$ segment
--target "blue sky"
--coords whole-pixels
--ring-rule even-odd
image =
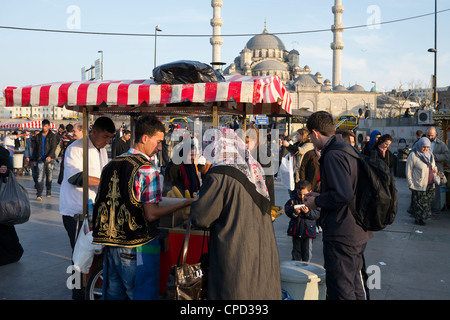
[[[186,59],[210,63],[212,59],[212,49],[209,37],[176,37],[172,35],[208,35],[213,32],[210,23],[213,13],[210,0],[171,0],[167,1],[139,0],[118,1],[89,0],[16,0],[2,2],[0,13],[0,26],[79,31],[154,34],[154,29],[157,24],[163,29],[157,36],[157,64]],[[344,9],[343,22],[345,27],[362,25],[364,27],[344,30],[343,35],[342,82],[346,87],[357,83],[368,90],[376,81],[378,89],[389,90],[395,88],[430,87],[430,78],[434,71],[434,55],[426,50],[434,46],[434,15],[388,24],[373,28],[367,26],[368,22],[382,22],[406,18],[434,12],[434,0],[371,0],[343,0]],[[11,30],[0,28],[1,49],[0,54],[0,89],[7,85],[16,86],[64,81],[77,81],[81,79],[81,68],[90,66],[100,57],[99,50],[104,51],[104,80],[144,79],[151,76],[154,60],[154,37],[89,35]],[[299,32],[328,29],[334,22],[331,10],[334,0],[307,1],[303,0],[225,0],[220,13],[223,21],[222,35],[257,34],[262,32],[266,21],[268,31],[272,33]],[[324,79],[332,79],[332,54],[330,43],[334,40],[331,31],[278,35],[288,50],[297,49],[300,53],[300,66],[308,65],[313,73],[320,72]],[[450,42],[446,34],[450,28],[450,11],[438,14],[438,86],[450,86]],[[223,63],[231,64],[252,36],[225,36],[221,51]],[[450,9],[450,0],[438,0],[438,10]]]

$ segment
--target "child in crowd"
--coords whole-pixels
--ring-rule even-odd
[[[320,209],[315,210],[311,210],[304,205],[304,195],[311,192],[311,183],[306,180],[299,180],[295,186],[295,193],[291,199],[286,202],[284,210],[287,216],[291,218],[287,232],[289,236],[292,236],[293,245],[292,254],[292,260],[310,262],[312,257],[312,241],[316,236],[316,221],[320,215]]]

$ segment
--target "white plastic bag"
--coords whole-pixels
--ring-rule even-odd
[[[84,219],[84,221],[80,231],[75,245],[72,259],[74,264],[74,268],[78,271],[85,274],[89,273],[89,270],[92,264],[93,260],[95,254],[100,254],[104,246],[92,244],[93,238],[93,233],[89,229],[88,219]]]
[[[278,175],[283,185],[284,186],[291,191],[294,190],[295,186],[293,167],[293,159],[290,153],[289,153],[284,157],[282,159],[281,164],[279,168]]]

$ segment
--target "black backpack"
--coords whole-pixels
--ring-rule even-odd
[[[357,223],[366,231],[378,231],[383,229],[388,225],[392,224],[396,216],[398,208],[398,192],[395,183],[395,179],[384,161],[376,156],[376,152],[372,151],[370,156],[359,153],[357,150],[347,143],[335,142],[326,150],[342,150],[358,160],[360,168],[358,174],[356,197],[356,208],[351,203],[350,208]]]

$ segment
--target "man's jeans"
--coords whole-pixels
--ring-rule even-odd
[[[47,193],[51,193],[51,189],[52,179],[54,164],[54,160],[49,161],[51,162],[47,162],[40,160],[37,163],[37,183],[36,187],[37,191],[37,195],[38,197],[42,196],[42,194],[44,187],[44,180],[46,177],[46,187]]]
[[[136,248],[117,247],[111,246],[105,246],[103,272],[103,300],[132,300],[135,286],[136,268]]]

